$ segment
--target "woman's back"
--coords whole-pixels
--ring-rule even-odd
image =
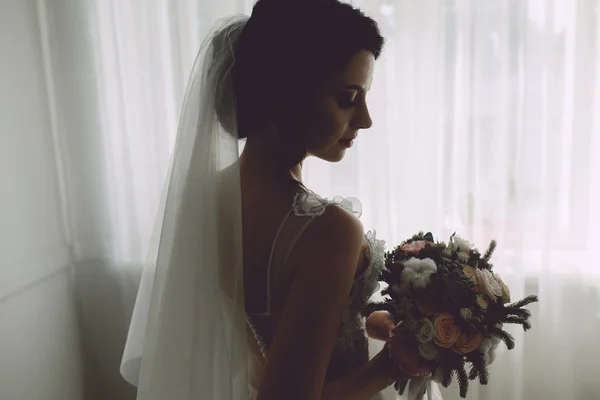
[[[231,108],[231,98],[217,94],[219,119],[234,130],[235,137],[247,140],[239,161],[242,201],[242,239],[245,303],[251,340],[250,345],[255,366],[250,369],[252,383],[264,399],[369,398],[388,384],[389,371],[382,369],[386,362],[369,362],[360,309],[375,286],[372,251],[377,245],[365,239],[363,227],[352,211],[322,199],[303,188],[301,174],[303,160],[310,155],[331,162],[341,161],[361,129],[368,129],[372,123],[366,103],[366,93],[370,90],[375,60],[381,52],[383,40],[374,21],[349,5],[336,1],[298,1],[258,0],[235,46],[235,61],[231,71],[235,110]]]
[[[250,181],[242,190],[242,215],[243,237],[244,271],[244,281],[246,308],[249,313],[258,314],[266,312],[268,308],[267,291],[268,270],[273,246],[275,242],[278,230],[289,212],[297,189],[290,181],[284,185],[274,185],[263,182]]]
[[[348,202],[338,203],[326,200],[289,180],[272,188],[255,182],[251,185],[244,185],[242,209],[244,229],[244,266],[246,301],[251,336],[252,361],[251,380],[258,390],[268,351],[273,342],[280,320],[285,313],[295,313],[286,309],[286,302],[294,284],[294,276],[304,273],[299,269],[311,269],[298,261],[304,259],[306,253],[312,253],[313,260],[326,259],[331,251],[336,251],[328,245],[329,241],[335,247],[336,236],[343,233],[337,231],[349,223],[362,228]],[[370,236],[362,236],[362,230],[358,249],[346,248],[341,249],[348,254],[358,253],[354,264],[348,266],[348,273],[354,278],[346,298],[343,310],[337,317],[337,328],[333,347],[326,371],[326,381],[334,381],[368,363],[367,340],[360,311],[376,287],[376,276],[382,267],[383,244]],[[335,286],[335,281],[344,278],[329,274],[327,263],[321,263],[321,270],[312,272],[312,284],[315,290],[303,293],[304,297],[319,296],[319,287],[325,284]],[[314,330],[318,331],[318,327],[305,326],[306,331]],[[324,228],[329,237],[319,237]],[[322,227],[325,223],[335,226]],[[296,345],[302,349],[303,342]]]

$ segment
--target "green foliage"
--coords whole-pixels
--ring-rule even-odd
[[[487,366],[483,357],[483,354],[478,351],[475,351],[467,356],[467,359],[470,361],[471,365],[468,378],[473,381],[479,377],[479,380],[482,385],[486,385],[489,379],[489,375]]]
[[[510,351],[511,350],[515,347],[514,337],[507,332],[500,328],[496,327],[492,327],[488,332],[488,336],[495,337],[502,340]]]
[[[492,240],[488,248],[483,257],[483,260],[487,263],[489,263],[495,249],[496,249],[497,243],[495,240]]]
[[[457,371],[457,378],[459,385],[459,391],[461,398],[465,398],[467,394],[469,383],[466,372],[464,368],[464,364],[455,370]]]

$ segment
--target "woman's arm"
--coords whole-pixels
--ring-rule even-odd
[[[407,375],[393,364],[385,347],[372,359],[365,365],[346,376],[338,380],[326,383],[322,392],[321,400],[343,400],[370,399],[374,394],[379,392],[399,380],[409,379]]]
[[[313,221],[296,246],[289,260],[294,276],[290,291],[269,350],[269,355],[258,396],[258,400],[308,400],[367,399],[390,384],[390,374],[385,372],[389,357],[376,357],[362,368],[338,381],[324,384],[325,376],[336,338],[339,333],[342,314],[347,305],[357,264],[361,253],[364,236],[362,225],[355,217],[338,207],[329,207],[323,215]]]

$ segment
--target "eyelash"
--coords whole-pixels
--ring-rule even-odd
[[[349,108],[357,105],[359,101],[359,94],[354,92],[348,92],[339,96],[339,103],[342,108]]]

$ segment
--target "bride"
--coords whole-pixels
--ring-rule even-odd
[[[358,218],[360,205],[352,199],[329,201],[309,191],[302,182],[302,161],[309,155],[331,162],[339,162],[355,143],[360,132],[372,126],[366,101],[376,61],[384,44],[376,23],[356,9],[337,0],[258,0],[250,17],[237,17],[221,22],[208,37],[199,54],[188,87],[157,238],[156,249],[142,278],[122,363],[122,376],[138,387],[138,399],[184,400],[201,399],[371,399],[393,382],[419,373],[421,367],[408,356],[403,369],[393,366],[385,349],[370,360],[367,349],[367,335],[384,341],[395,322],[385,313],[372,314],[365,325],[360,312],[377,287],[377,275],[383,266],[383,244],[370,234],[366,235]],[[244,150],[239,157],[238,140],[245,139]]]

